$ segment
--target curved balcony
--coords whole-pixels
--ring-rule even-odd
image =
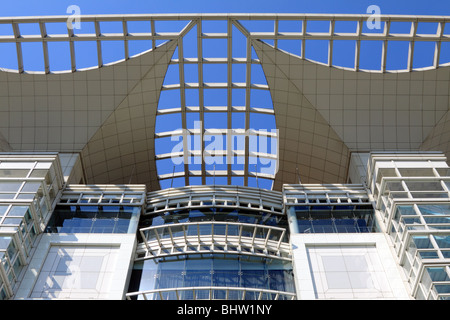
[[[272,290],[267,290],[251,288],[229,287],[223,287],[205,286],[203,287],[190,287],[171,289],[152,290],[130,293],[126,295],[127,300],[139,299],[140,300],[185,300],[189,298],[193,300],[276,300],[294,300],[296,296],[295,293]]]
[[[194,222],[173,224],[144,228],[139,231],[142,241],[137,250],[138,257],[142,258],[190,253],[198,253],[202,252],[206,253],[215,252],[247,254],[282,259],[289,259],[290,255],[290,246],[288,240],[286,229],[277,227],[244,223],[210,221]]]
[[[197,252],[186,252],[176,255],[163,255],[158,257],[136,260],[133,268],[127,299],[132,300],[193,300],[202,299],[221,300],[225,299],[240,300],[286,300],[295,299],[294,276],[290,259],[284,259],[260,255],[244,254],[234,251],[209,251],[205,250]]]
[[[131,300],[181,300],[204,299],[286,300],[295,299],[295,292],[289,232],[286,216],[282,209],[282,198],[280,193],[245,187],[215,186],[192,186],[152,192],[147,195],[147,209],[140,222],[136,255],[127,296]]]

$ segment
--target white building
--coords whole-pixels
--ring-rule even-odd
[[[81,16],[81,29],[67,23],[67,16],[0,18],[0,24],[11,28],[11,34],[0,36],[0,49],[16,67],[0,69],[0,299],[283,299],[448,299],[450,295],[450,172],[447,159],[450,154],[450,71],[446,53],[450,49],[449,18],[440,16],[380,16],[381,29],[368,29],[366,15],[257,14],[187,14],[179,15],[115,15]],[[429,47],[429,65],[416,66],[424,54],[421,45]],[[402,58],[398,44],[407,44]]]

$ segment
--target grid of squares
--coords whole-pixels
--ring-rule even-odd
[[[38,155],[32,154],[16,154],[12,153],[3,155],[0,160],[0,269],[0,280],[3,284],[0,289],[7,298],[13,294],[13,288],[19,278],[28,258],[31,254],[38,235],[42,233],[45,222],[51,212],[52,205],[62,187],[63,179],[57,154]]]
[[[437,16],[433,17],[368,15],[314,15],[298,14],[236,15],[221,16],[212,14],[202,16],[208,29],[214,24],[214,31],[203,33],[206,48],[211,43],[213,57],[217,57],[217,48],[221,38],[226,38],[227,31],[226,20],[233,19],[243,28],[247,30],[252,39],[259,39],[287,52],[331,66],[337,66],[357,70],[364,69],[381,71],[422,69],[428,67],[437,68],[450,62],[448,51],[450,47],[450,23],[444,18]],[[0,22],[0,43],[7,62],[3,67],[20,72],[33,71],[48,73],[63,70],[74,71],[90,67],[99,67],[127,59],[144,51],[154,49],[164,41],[176,39],[197,17],[192,15],[131,15],[127,16],[83,16],[75,22],[67,18],[56,17],[8,19]],[[226,58],[226,48],[220,56]]]
[[[311,267],[311,273],[314,284],[316,298],[321,299],[392,299],[394,296],[375,246],[307,246],[308,260]]]
[[[31,292],[30,298],[52,299],[97,299],[106,297],[109,291],[112,280],[114,268],[116,264],[117,248],[113,247],[77,246],[56,246],[51,246],[43,264],[42,268]]]
[[[195,184],[242,184],[271,189],[276,170],[277,152],[277,135],[275,129],[275,120],[271,96],[264,72],[255,51],[248,40],[247,35],[238,22],[229,19],[224,21],[214,21],[200,20],[194,25],[188,25],[186,33],[178,40],[178,44],[167,70],[160,97],[155,126],[156,137],[155,142],[157,171],[162,188]],[[241,183],[237,183],[236,178],[242,178]]]
[[[320,114],[326,123],[330,125],[339,140],[343,141],[350,151],[365,150],[417,150],[441,118],[448,112],[449,103],[449,73],[445,68],[409,73],[380,73],[356,72],[323,66],[274,50],[270,45],[260,44],[257,48],[258,54],[265,53],[266,60],[262,59],[264,69],[272,72],[276,80],[270,81],[272,76],[268,76],[269,85],[275,84],[274,97],[275,109],[278,121],[281,112],[278,104],[288,104],[294,87]],[[293,109],[286,111],[292,116],[301,111]],[[445,151],[445,135],[439,150]],[[441,120],[443,124],[440,128],[445,131],[445,121]],[[279,81],[284,76],[288,82]],[[279,102],[275,100],[278,94]],[[290,91],[285,89],[292,87]],[[277,123],[277,127],[283,127]]]
[[[410,293],[414,298],[422,300],[440,300],[447,299],[450,295],[450,287],[448,286],[449,268],[447,261],[450,253],[449,246],[449,226],[448,219],[450,211],[450,187],[449,168],[444,155],[439,152],[427,152],[423,153],[406,153],[397,155],[382,153],[372,155],[368,170],[370,187],[376,199],[377,206],[381,213],[380,225],[388,234],[396,254],[398,261],[402,261],[401,265],[410,286]]]

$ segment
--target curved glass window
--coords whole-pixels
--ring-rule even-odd
[[[353,209],[350,209],[345,206],[336,206],[332,209],[326,206],[316,208],[312,207],[311,210],[303,210],[297,207],[296,208],[296,214],[299,231],[301,233],[361,233],[376,232],[378,229],[376,222],[373,215],[373,208],[370,206],[357,206]]]
[[[292,265],[288,261],[241,255],[225,254],[193,254],[151,259],[135,262],[129,288],[129,292],[158,290],[162,289],[196,287],[226,287],[263,289],[295,293]],[[194,298],[194,292],[190,290],[180,290],[179,299],[189,300]],[[219,290],[214,293],[214,299],[225,299],[225,292]],[[175,292],[172,292],[173,296],[167,296],[171,299],[176,299]],[[155,293],[151,298],[160,299],[159,295]],[[209,297],[195,295],[196,299]],[[239,297],[231,295],[228,299],[235,299]],[[249,296],[248,300],[258,298]]]
[[[279,227],[287,228],[287,223],[286,216],[277,215],[265,212],[260,212],[249,210],[222,208],[203,208],[199,209],[185,209],[168,212],[162,215],[142,216],[140,223],[142,227],[156,226],[168,224],[189,222],[212,221],[230,222],[247,223]]]

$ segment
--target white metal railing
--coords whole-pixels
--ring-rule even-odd
[[[257,298],[253,300],[262,300],[269,297],[273,300],[278,300],[281,298],[285,298],[284,300],[296,300],[296,293],[264,289],[240,287],[200,286],[202,287],[184,287],[161,289],[134,292],[126,294],[127,300],[131,300],[134,298],[146,300],[150,299],[153,300],[165,300],[173,297],[179,300],[184,300],[186,293],[192,293],[191,299],[196,300],[227,300],[231,299],[236,300],[245,300],[248,293]]]
[[[283,215],[282,194],[281,192],[242,186],[218,185],[205,185],[197,186],[193,185],[183,187],[160,190],[147,193],[147,209],[145,214],[152,214],[174,210],[178,210],[182,208],[189,209],[205,207],[235,208],[270,213],[277,215]]]
[[[292,205],[302,205],[306,204],[313,205],[349,205],[366,204],[370,203],[370,198],[366,189],[363,185],[355,184],[335,184],[331,185],[323,184],[285,184],[283,187],[283,200],[285,206]]]
[[[143,228],[139,230],[144,245],[137,249],[137,254],[144,252],[146,257],[178,254],[206,252],[217,252],[240,253],[264,256],[278,258],[288,258],[290,255],[290,247],[286,229],[277,227],[242,223],[209,221],[193,222],[166,225]]]

